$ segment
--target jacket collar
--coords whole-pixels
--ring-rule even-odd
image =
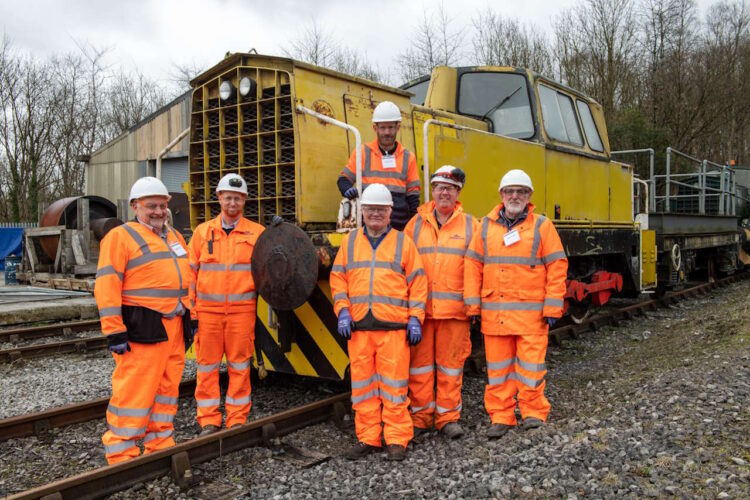
[[[250,223],[251,222],[242,215],[237,222],[232,232],[245,233],[252,233],[252,229]],[[212,229],[225,235],[222,225],[221,214],[210,221],[209,226]]]
[[[379,147],[377,139],[366,144],[376,156],[383,157]],[[397,157],[403,154],[404,149],[402,145],[399,141],[396,141],[396,149],[393,154],[394,157]]]

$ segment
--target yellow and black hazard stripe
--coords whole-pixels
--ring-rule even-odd
[[[337,320],[333,311],[330,288],[327,281],[320,281],[306,303],[294,310],[292,314],[284,315],[281,321],[287,321],[283,328],[292,328],[294,333],[288,352],[283,352],[278,325],[270,325],[268,321],[268,305],[262,298],[258,298],[255,338],[256,358],[262,355],[266,370],[335,380],[343,380],[349,363],[346,341],[337,334]]]

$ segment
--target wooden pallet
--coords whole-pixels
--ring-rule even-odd
[[[54,289],[58,289],[90,292],[94,292],[95,277],[85,278],[67,276],[59,273],[33,272],[17,272],[17,279],[19,283],[27,284],[37,286],[45,286]]]

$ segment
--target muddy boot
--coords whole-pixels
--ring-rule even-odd
[[[452,440],[460,438],[464,435],[464,431],[462,427],[456,422],[448,422],[440,431],[445,437]]]
[[[406,456],[406,448],[403,446],[395,444],[390,444],[392,445],[387,445],[387,460],[392,461],[403,461]]]
[[[199,435],[200,436],[204,436],[212,434],[219,431],[221,429],[217,426],[208,424],[204,427],[203,428]]]
[[[537,428],[541,427],[544,423],[541,419],[534,417],[528,417],[522,420],[521,426],[520,426],[522,430],[528,430]]]
[[[501,437],[505,435],[509,431],[515,428],[515,426],[504,424],[492,424],[490,428],[487,433],[488,439],[496,439]]]
[[[350,460],[357,460],[369,454],[374,451],[379,450],[379,448],[362,442],[358,442],[350,448],[344,453],[344,457]]]

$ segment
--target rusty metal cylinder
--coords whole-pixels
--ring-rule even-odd
[[[89,219],[93,225],[93,221],[100,219],[105,219],[116,218],[117,214],[116,205],[105,198],[92,195],[80,197],[70,197],[57,200],[48,207],[43,214],[40,221],[39,227],[64,226],[68,229],[78,229],[78,213],[77,200],[81,197],[89,200]],[[40,239],[40,244],[45,254],[53,261],[55,260],[59,240],[58,236],[45,236]]]

